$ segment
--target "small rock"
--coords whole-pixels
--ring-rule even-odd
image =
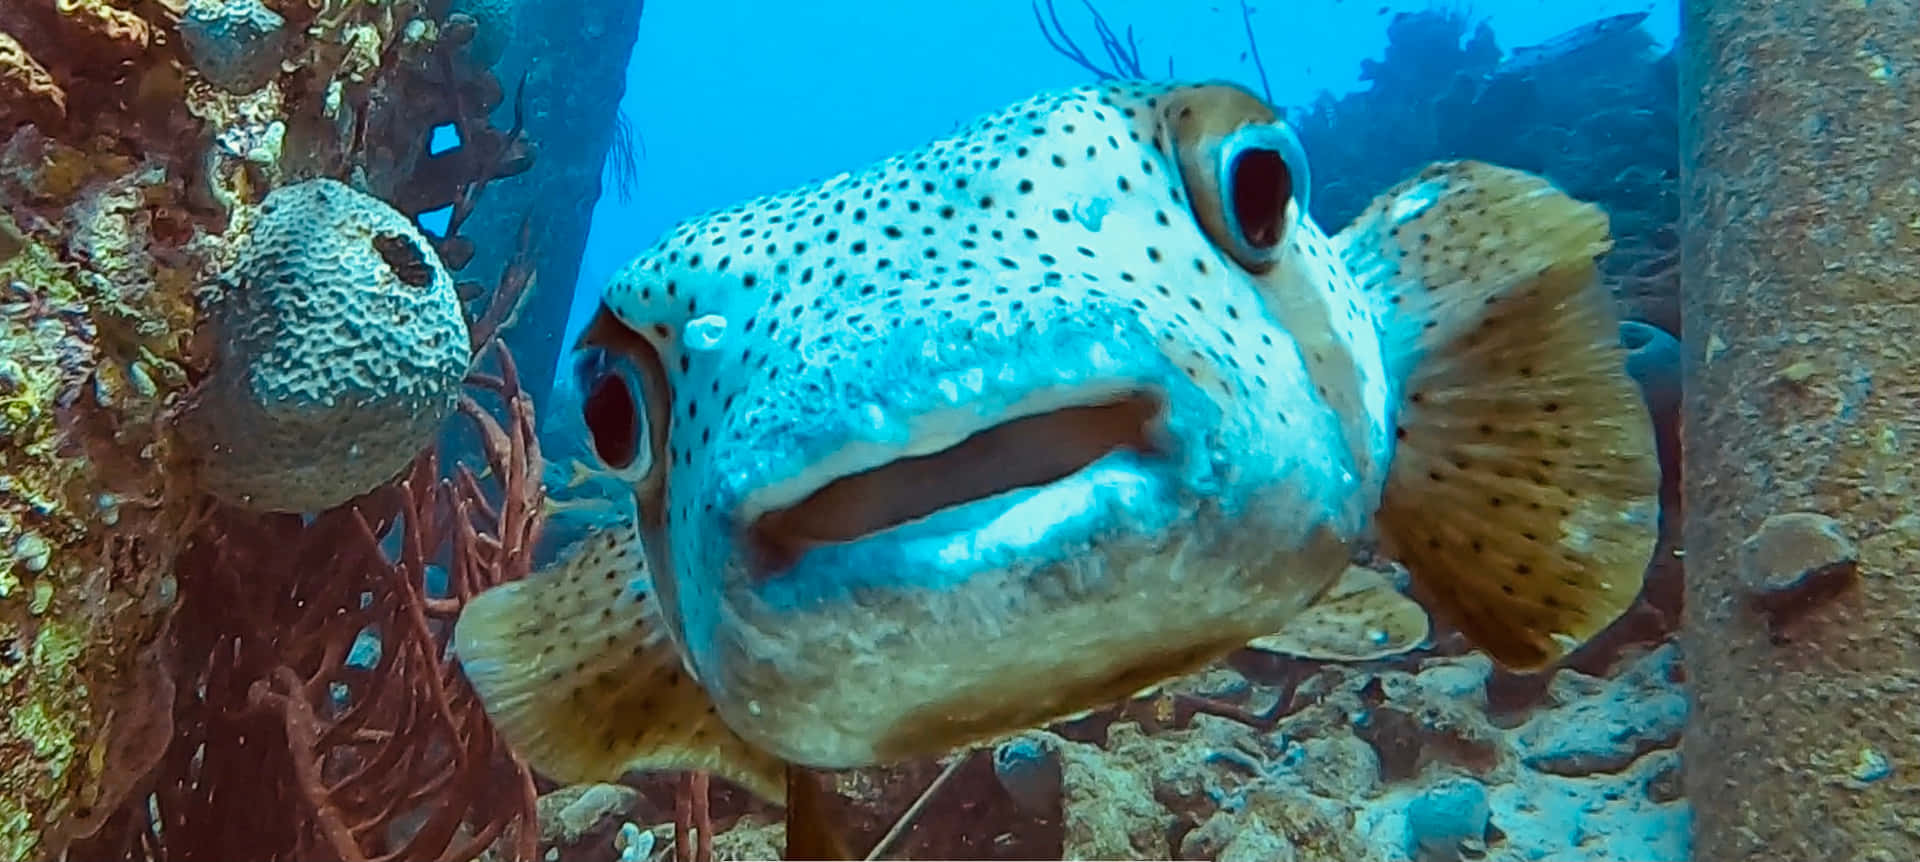
[[[1776,615],[1842,589],[1857,573],[1858,549],[1837,521],[1825,515],[1806,511],[1769,516],[1742,545],[1739,554],[1739,573],[1743,586],[1763,609]]]
[[[1490,811],[1486,786],[1471,777],[1460,776],[1441,781],[1425,789],[1408,802],[1407,817],[1413,843],[1420,850],[1440,858],[1458,859],[1462,846],[1484,842]]]
[[[757,817],[744,817],[735,826],[716,835],[713,844],[713,858],[717,860],[741,860],[780,859],[785,851],[786,835],[784,819],[763,820]]]
[[[1619,771],[1651,750],[1676,747],[1685,724],[1689,703],[1681,686],[1678,650],[1671,643],[1646,654],[1621,671],[1614,680],[1600,680],[1563,668],[1555,677],[1551,693],[1557,707],[1537,713],[1514,737],[1515,746],[1526,765],[1543,772],[1567,776],[1580,776]]]
[[[1297,856],[1295,848],[1286,838],[1271,831],[1261,819],[1255,817],[1235,834],[1215,859],[1219,862],[1294,862]]]
[[[1378,790],[1380,767],[1379,755],[1365,742],[1349,735],[1309,739],[1303,743],[1304,753],[1298,772],[1317,793],[1335,799],[1357,799],[1372,795]]]
[[[1188,832],[1181,840],[1178,857],[1182,860],[1215,860],[1231,841],[1240,828],[1232,814],[1225,812],[1216,812],[1204,823]]]
[[[613,840],[627,820],[640,795],[632,788],[615,784],[590,784],[564,787],[540,797],[537,802],[543,847],[559,848],[563,857],[572,858],[575,850],[593,849],[585,858],[603,859],[610,862],[618,856]]]
[[[1127,761],[1091,745],[1055,738],[1051,741],[1058,749],[1063,765],[1064,819],[1063,854],[1070,858],[1164,858],[1168,852],[1167,831],[1174,821],[1173,815],[1155,799],[1150,782]]]
[[[1028,815],[1039,817],[1051,816],[1058,806],[1062,787],[1062,768],[1058,753],[1039,735],[1027,735],[1007,741],[996,747],[993,756],[994,773],[1001,786],[1020,809]]]

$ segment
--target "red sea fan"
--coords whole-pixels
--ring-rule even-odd
[[[144,793],[137,794],[74,858],[191,862],[360,860],[471,860],[490,849],[495,859],[533,860],[538,839],[533,778],[497,737],[448,648],[452,623],[464,602],[489,586],[526,575],[542,521],[542,490],[533,409],[506,351],[490,347],[502,373],[470,377],[472,391],[499,397],[504,420],[469,394],[460,410],[478,432],[487,468],[478,474],[462,463],[443,476],[437,451],[429,449],[395,482],[319,516],[260,514],[217,505],[208,510],[178,568],[181,604],[174,622],[175,735]],[[501,291],[495,301],[513,302],[515,291]],[[491,346],[490,330],[475,339]]]

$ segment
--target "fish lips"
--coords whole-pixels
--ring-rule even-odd
[[[739,527],[746,578],[761,600],[775,607],[801,607],[846,600],[869,590],[949,589],[984,573],[1041,569],[1114,543],[1153,544],[1191,518],[1208,493],[1230,479],[1227,459],[1214,457],[1220,408],[1183,377],[1125,388],[1091,401],[990,426],[939,452],[894,461],[831,483],[795,506],[764,514]]]
[[[941,509],[933,514],[850,541],[814,545],[798,555],[792,563],[759,585],[760,598],[775,606],[797,606],[852,597],[865,590],[951,589],[982,573],[1045,568],[1071,556],[1095,552],[1102,543],[1155,536],[1169,531],[1193,508],[1182,496],[1170,465],[1159,455],[1116,451],[1063,478],[1044,485],[1017,489]]]

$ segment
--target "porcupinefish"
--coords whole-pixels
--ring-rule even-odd
[[[1317,614],[1405,619],[1389,582],[1333,589],[1360,549],[1375,545],[1406,565],[1423,604],[1509,668],[1543,669],[1606,626],[1634,600],[1652,552],[1658,476],[1648,416],[1630,378],[1594,260],[1610,246],[1606,215],[1531,175],[1471,161],[1437,163],[1385,193],[1338,235],[1326,236],[1307,214],[1308,164],[1295,135],[1272,108],[1236,85],[1120,83],[1045,94],[976,121],[950,137],[867,168],[685,221],[613,278],[571,358],[595,452],[633,487],[639,516],[628,528],[598,532],[550,569],[475,597],[457,622],[454,649],[497,728],[537,770],[562,781],[610,780],[634,769],[707,769],[781,802],[788,765],[844,769],[945,752],[1126,698]]]

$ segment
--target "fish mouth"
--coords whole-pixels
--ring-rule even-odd
[[[1141,462],[1168,458],[1167,397],[1151,389],[1133,389],[1078,403],[1073,403],[987,425],[933,451],[909,455],[832,479],[791,505],[767,510],[751,520],[745,531],[755,580],[773,578],[792,569],[803,557],[818,549],[855,544],[1024,490],[1043,488],[1060,483],[1119,453]]]

